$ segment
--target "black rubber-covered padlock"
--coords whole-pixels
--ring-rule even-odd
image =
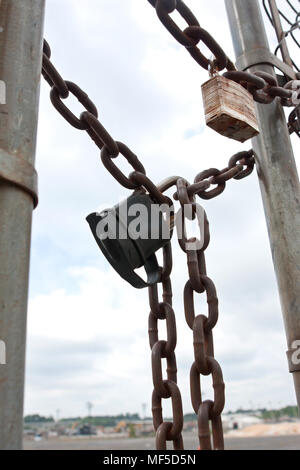
[[[105,256],[114,269],[118,272],[120,276],[136,288],[141,288],[148,287],[155,284],[160,281],[161,273],[155,253],[169,242],[172,236],[172,220],[174,216],[174,209],[170,208],[169,213],[163,213],[149,194],[146,194],[142,191],[136,190],[128,199],[117,205],[114,208],[97,213],[90,214],[86,219],[89,224],[95,239],[98,245]],[[143,206],[144,219],[139,219],[141,220],[139,232],[139,236],[136,235],[137,230],[133,238],[130,226],[135,220],[139,216],[130,214],[130,209],[134,209],[133,206],[137,204]],[[144,266],[147,276],[147,281],[145,281],[134,271]]]

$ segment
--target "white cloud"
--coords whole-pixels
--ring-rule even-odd
[[[99,411],[105,412],[110,403],[115,412],[121,412],[127,404],[134,410],[136,395],[127,403],[128,395],[124,394],[116,403],[110,402],[114,388],[125,390],[128,382],[128,394],[132,386],[132,376],[136,376],[146,380],[143,376],[145,353],[150,354],[147,347],[147,314],[146,299],[139,290],[133,297],[132,291],[124,287],[124,281],[118,278],[112,270],[102,272],[93,268],[79,268],[71,271],[70,275],[77,287],[77,292],[71,295],[64,290],[55,291],[49,295],[38,295],[29,302],[29,323],[28,398],[28,410],[47,409],[49,413],[54,410],[51,397],[53,391],[58,390],[57,404],[64,412],[77,413],[72,398],[75,388],[80,387],[75,396],[82,395],[83,406],[88,395],[97,406],[99,396],[106,394],[105,407]]]
[[[64,416],[84,414],[86,400],[95,403],[94,413],[141,412],[141,403],[147,402],[149,414],[152,388],[147,330],[148,305],[146,291],[136,291],[119,278],[108,266],[91,236],[85,217],[100,207],[111,207],[128,195],[103,168],[97,149],[85,133],[70,127],[50,105],[48,85],[42,87],[37,164],[40,180],[40,204],[34,216],[29,313],[26,411],[53,414],[58,407]],[[73,0],[47,2],[46,35],[52,46],[52,58],[64,77],[78,83],[98,105],[100,119],[116,139],[124,141],[139,156],[155,183],[174,173],[192,181],[196,173],[210,167],[224,168],[233,153],[251,147],[249,142],[243,146],[221,137],[205,127],[200,87],[208,76],[171,37],[157,20],[154,9],[144,0],[89,0],[88,8]],[[254,172],[248,180],[229,182],[223,195],[215,201],[203,202],[210,221],[211,243],[207,252],[208,272],[217,285],[220,301],[220,320],[215,332],[216,356],[222,365],[227,383],[227,408],[247,407],[250,401],[257,404],[294,402],[294,396],[285,358],[285,340],[258,183]],[[188,377],[193,358],[192,335],[184,321],[182,290],[187,277],[186,260],[174,241],[174,301],[178,324],[178,341],[177,356],[179,382],[186,412],[191,411]],[[213,32],[233,58],[230,35],[223,0],[204,2],[190,0],[189,4],[204,27]],[[206,313],[206,301],[202,300],[197,308],[199,313]],[[82,108],[71,99],[70,106],[79,113]],[[204,382],[207,396],[211,396],[211,384]],[[126,166],[120,157],[120,167]],[[294,139],[296,150],[300,143]]]
[[[76,293],[69,293],[65,290],[55,291],[48,295],[39,295],[31,299],[29,306],[29,354],[27,368],[27,411],[31,413],[41,410],[48,414],[53,414],[56,408],[60,408],[64,416],[84,413],[85,402],[90,399],[95,405],[94,413],[120,413],[125,410],[133,412],[140,411],[140,402],[150,401],[152,386],[151,380],[150,353],[147,335],[148,308],[146,291],[133,291],[111,270],[102,272],[94,268],[79,268],[71,270],[70,275],[76,287]],[[273,392],[273,376],[278,383],[284,383],[286,376],[284,356],[284,344],[280,325],[274,326],[274,314],[280,314],[270,291],[262,300],[239,298],[239,302],[232,300],[229,292],[220,307],[220,320],[215,332],[216,357],[222,364],[227,385],[227,409],[233,409],[250,400],[263,402],[271,396],[275,399]],[[191,411],[188,378],[189,369],[193,361],[192,334],[184,320],[181,290],[186,278],[186,272],[174,272],[177,278],[174,287],[178,334],[177,358],[179,373],[179,380],[185,412]],[[291,390],[278,388],[275,396],[283,401],[293,400]],[[205,380],[204,390],[206,395],[212,395],[211,384]],[[253,388],[253,396],[249,393],[248,381],[256,381],[257,389]],[[159,326],[161,339],[166,338],[163,321]],[[201,312],[206,313],[205,302],[203,298]],[[170,413],[170,402],[163,407]],[[243,398],[238,398],[237,388]],[[262,395],[256,393],[261,388]]]

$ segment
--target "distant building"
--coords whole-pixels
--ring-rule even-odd
[[[243,414],[226,414],[222,416],[223,426],[225,431],[234,430],[240,430],[253,425],[262,423],[262,420],[256,416]]]

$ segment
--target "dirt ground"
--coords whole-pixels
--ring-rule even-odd
[[[24,446],[25,450],[155,450],[154,438],[128,439],[111,439],[105,440],[97,438],[71,439],[61,438],[59,439],[43,440],[39,442],[29,441],[24,441]],[[300,435],[288,435],[290,436],[236,437],[229,437],[225,439],[226,450],[300,450]],[[197,437],[192,434],[184,434],[185,450],[195,450],[198,446]]]
[[[300,440],[300,422],[292,422],[294,423],[286,422],[281,423],[271,424],[264,424],[264,423],[251,426],[239,431],[232,431],[227,434],[228,437],[243,437],[245,438],[254,437],[283,436],[298,435]]]

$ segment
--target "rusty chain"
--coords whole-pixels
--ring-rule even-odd
[[[149,301],[150,305],[149,326],[149,341],[151,349],[152,359],[152,370],[154,390],[152,396],[152,404],[153,422],[156,433],[156,446],[157,450],[166,450],[167,446],[167,441],[173,441],[174,450],[184,450],[182,435],[183,423],[183,414],[181,394],[177,384],[177,369],[175,351],[177,341],[176,320],[174,311],[172,307],[172,286],[170,277],[172,269],[172,249],[170,241],[163,249],[164,265],[161,272],[162,297],[163,301],[159,303],[158,284],[149,287]],[[162,399],[171,399],[172,403],[173,417],[173,422],[165,422],[163,419],[162,406]],[[160,340],[158,333],[158,321],[166,321],[167,333],[167,341]],[[167,380],[164,380],[162,374],[162,360],[166,358],[167,366]]]
[[[253,151],[239,152],[230,159],[227,167],[221,171],[214,168],[201,172],[191,185],[185,180],[179,177],[171,177],[157,187],[147,176],[145,169],[136,155],[122,142],[115,141],[98,119],[97,107],[80,87],[74,83],[63,79],[51,61],[51,48],[45,40],[44,43],[42,74],[51,87],[50,99],[53,105],[62,116],[75,128],[86,131],[101,151],[101,159],[104,166],[121,185],[129,189],[144,189],[160,204],[172,204],[172,200],[163,194],[175,184],[177,190],[173,198],[180,201],[181,207],[192,204],[194,218],[198,206],[194,201],[196,195],[206,200],[216,197],[225,190],[226,182],[232,179],[240,180],[253,172],[255,160]],[[209,422],[212,422],[214,449],[221,449],[224,445],[221,416],[224,405],[224,387],[221,369],[214,358],[212,332],[218,318],[218,306],[214,284],[206,275],[204,252],[209,242],[209,225],[205,214],[204,246],[199,250],[186,251],[185,244],[189,242],[185,235],[180,242],[182,248],[187,254],[190,279],[185,287],[184,294],[185,312],[188,324],[193,329],[194,337],[195,361],[191,370],[191,393],[193,407],[198,416],[200,445],[202,449],[211,448]],[[149,318],[149,339],[152,355],[152,372],[154,389],[152,396],[153,421],[156,434],[156,446],[158,450],[165,450],[168,441],[172,441],[175,450],[183,450],[182,430],[183,426],[183,415],[181,394],[177,384],[177,371],[175,351],[177,341],[176,320],[172,304],[172,286],[170,277],[173,264],[171,242],[163,248],[163,266],[159,283],[149,288],[150,313]],[[201,401],[200,375],[212,375],[215,392],[215,401]],[[209,308],[209,316],[195,316],[193,292],[202,293],[206,291]],[[63,102],[72,93],[86,109],[78,118]],[[121,172],[114,161],[120,154],[129,162],[134,170],[128,177]],[[162,399],[172,399],[173,421],[168,423],[163,420],[162,407]],[[158,333],[158,321],[166,321],[167,331],[167,341],[160,340]],[[167,361],[167,380],[162,379],[162,360]],[[158,284],[162,286],[162,302],[159,302]]]
[[[99,120],[97,107],[83,90],[79,86],[72,82],[63,79],[51,61],[51,50],[49,44],[44,40],[42,72],[45,79],[51,87],[50,98],[52,103],[55,108],[70,125],[77,129],[86,131],[97,146],[101,151],[101,159],[104,166],[121,185],[128,189],[145,188],[157,202],[170,204],[170,200],[157,190],[156,186],[146,175],[145,169],[138,157],[122,142],[115,141]],[[74,95],[86,110],[78,118],[73,113],[62,101],[68,97],[70,93]],[[132,167],[133,171],[128,177],[117,167],[114,161],[120,154],[125,158]]]
[[[175,185],[176,191],[173,197],[180,203],[181,209],[177,215],[177,227],[183,227],[183,233],[178,238],[182,250],[186,253],[189,279],[184,288],[184,306],[186,321],[193,333],[194,345],[194,360],[190,372],[190,386],[192,406],[198,417],[198,431],[201,450],[224,449],[224,442],[221,416],[225,403],[225,389],[221,367],[214,356],[213,330],[217,323],[219,314],[217,293],[213,281],[207,276],[205,255],[210,239],[209,223],[205,211],[195,200],[196,195],[205,200],[217,197],[225,190],[227,182],[232,179],[240,180],[248,176],[254,171],[255,157],[253,150],[239,152],[230,159],[226,168],[222,170],[212,168],[199,173],[192,184],[179,177],[171,177],[157,187],[149,178],[143,165],[137,156],[122,142],[115,141],[99,120],[97,107],[83,90],[73,82],[64,80],[52,63],[50,46],[44,41],[42,72],[51,89],[50,98],[54,107],[74,128],[86,131],[90,137],[101,151],[101,159],[104,166],[121,185],[130,190],[142,189],[148,192],[156,203],[172,205],[172,201],[164,193]],[[152,404],[153,422],[156,433],[156,446],[158,450],[166,450],[168,441],[172,441],[175,451],[184,449],[182,436],[183,424],[183,414],[181,394],[177,384],[177,369],[175,351],[177,343],[176,317],[172,305],[172,286],[170,277],[172,269],[172,249],[170,241],[163,249],[163,267],[160,271],[160,282],[149,287],[150,312],[148,326],[152,360],[152,371],[153,385]],[[214,38],[200,26],[199,22],[182,0],[148,0],[151,5],[155,7],[158,17],[175,39],[186,48],[197,63],[207,70],[220,72],[226,69],[224,76],[239,83],[249,91],[257,102],[267,104],[279,97],[283,106],[293,106],[300,97],[300,81],[291,81],[283,87],[279,87],[276,78],[263,72],[250,73],[237,71],[234,65]],[[214,390],[214,400],[202,400],[201,376],[211,376]],[[196,315],[194,299],[195,293],[206,294],[208,306],[208,315]],[[300,136],[300,113],[299,105],[290,114],[288,123],[289,131]],[[85,108],[78,118],[64,102],[71,92]],[[186,219],[193,220],[197,219],[201,234],[201,239],[189,238],[186,233]],[[170,398],[172,402],[173,418],[171,422],[163,421],[162,401]],[[127,176],[118,168],[116,163],[118,155],[123,156],[132,167],[133,171]],[[187,23],[187,27],[182,31],[169,15],[176,10]],[[166,322],[167,337],[164,341],[159,338],[158,325],[161,320]],[[215,58],[212,62],[203,54],[198,46],[201,41],[206,45]],[[167,378],[163,379],[162,364],[165,359],[167,366]],[[159,301],[158,289],[160,284],[162,288],[162,302]],[[212,441],[211,443],[210,422],[212,430]]]
[[[231,157],[226,168],[222,170],[220,170],[213,168],[206,170],[198,174],[195,179],[194,184],[188,186],[187,191],[188,197],[190,198],[196,194],[202,199],[207,200],[213,199],[223,193],[226,187],[226,183],[231,179],[240,180],[245,178],[253,172],[255,164],[254,150],[240,152]],[[179,200],[178,191],[174,195],[175,200]],[[216,186],[214,189],[208,189],[212,186]],[[202,184],[200,191],[197,187]]]
[[[101,159],[104,166],[121,185],[128,189],[145,188],[158,203],[170,203],[169,199],[163,195],[164,191],[160,191],[154,183],[147,177],[145,169],[138,157],[122,142],[115,141],[99,120],[97,107],[83,90],[74,83],[63,79],[51,61],[51,50],[49,44],[44,39],[42,75],[51,87],[50,97],[53,105],[66,121],[75,128],[86,131],[101,151]],[[252,150],[248,152],[241,152],[233,156],[224,170],[210,169],[199,174],[194,184],[189,187],[189,196],[196,194],[203,199],[212,199],[223,192],[229,179],[241,179],[251,174],[255,164],[254,154]],[[73,113],[62,101],[68,97],[71,92],[86,109],[78,118]],[[113,161],[121,154],[128,162],[134,171],[128,176],[124,175]],[[207,191],[211,185],[218,185],[214,190]]]
[[[300,103],[291,113],[289,117],[288,124],[290,134],[296,133],[298,136],[299,138],[300,136]]]
[[[223,76],[240,84],[244,87],[252,94],[255,101],[264,104],[270,104],[276,97],[280,98],[282,105],[288,107],[297,106],[300,102],[300,80],[291,80],[282,87],[280,87],[276,77],[265,72],[260,71],[252,73],[247,72],[237,71],[233,63],[227,56],[221,47],[210,33],[201,27],[196,17],[188,7],[182,0],[147,0],[156,10],[158,18],[169,32],[180,44],[184,46],[196,62],[202,67],[207,70],[221,72],[225,69],[227,70]],[[185,21],[188,25],[183,31],[170,16],[176,10]],[[213,61],[206,57],[197,45],[202,42],[208,48],[214,57]],[[297,128],[289,124],[290,132],[295,132],[299,135]]]
[[[210,239],[209,223],[204,209],[189,196],[187,183],[180,178],[177,182],[177,193],[181,208],[177,216],[177,222],[178,238],[181,249],[186,253],[189,277],[184,289],[184,306],[186,322],[193,332],[194,354],[194,360],[190,372],[190,382],[191,400],[193,408],[198,417],[198,431],[201,450],[211,450],[210,421],[212,425],[213,445],[214,450],[224,450],[224,440],[221,416],[225,403],[225,389],[221,367],[214,357],[213,330],[217,323],[219,314],[218,307],[218,300],[215,286],[212,280],[207,276],[205,256],[205,251],[209,245]],[[208,376],[211,375],[214,389],[214,400],[202,401],[201,376]],[[208,316],[202,315],[195,316],[194,293],[202,294],[206,293],[208,308]],[[197,217],[202,239],[188,238],[186,231],[186,219],[192,220]],[[202,174],[194,180],[201,180]],[[189,199],[189,205],[185,204]],[[203,220],[203,226],[200,225]]]
[[[215,57],[214,66],[220,71],[226,68],[229,70],[235,70],[235,66],[226,55],[222,48],[208,32],[201,27],[197,19],[192,12],[182,0],[148,0],[151,5],[155,8],[159,19],[170,33],[179,43],[185,47],[197,63],[208,71],[211,62],[207,57],[206,58],[197,46],[201,40],[205,44]],[[170,15],[176,10],[184,20],[185,20],[188,26],[183,30],[174,22]]]
[[[236,153],[230,160],[228,168],[221,172],[215,169],[211,169],[196,176],[194,184],[189,184],[185,179],[177,177],[169,178],[160,185],[160,191],[165,191],[175,185],[177,190],[174,196],[180,203],[181,209],[177,214],[176,221],[179,245],[186,254],[189,275],[189,279],[184,289],[184,306],[186,321],[193,332],[194,346],[194,361],[190,373],[190,385],[192,406],[198,417],[198,431],[201,450],[211,450],[212,446],[210,434],[210,421],[212,425],[213,446],[214,450],[220,450],[224,448],[223,430],[221,416],[225,403],[225,389],[222,372],[219,364],[214,357],[214,348],[212,331],[217,323],[219,314],[218,307],[218,300],[215,286],[213,282],[207,275],[205,257],[204,253],[210,243],[210,236],[209,225],[206,213],[200,205],[195,202],[195,195],[197,194],[205,199],[211,199],[224,191],[226,182],[231,178],[237,178],[241,179],[249,175],[253,171],[254,165],[253,151]],[[205,376],[212,375],[214,394],[214,400],[202,401],[201,382],[201,375]],[[208,316],[195,314],[194,293],[201,294],[206,293],[208,308]],[[197,219],[202,240],[187,237],[185,219],[192,220]],[[160,314],[160,308],[158,303],[157,286],[150,288],[150,305]],[[171,299],[169,287],[163,286],[163,299]],[[218,184],[217,191],[213,190],[207,193],[211,184]],[[167,438],[164,432],[164,450]],[[217,176],[221,180],[214,180]],[[206,180],[208,176],[212,177]]]

